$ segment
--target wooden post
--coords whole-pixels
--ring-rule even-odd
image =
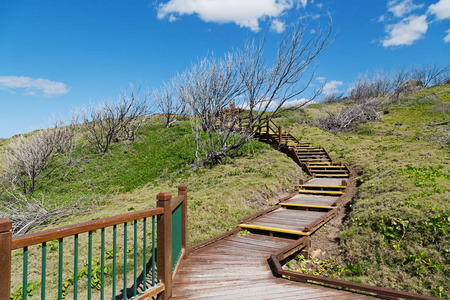
[[[161,295],[161,299],[164,300],[168,299],[172,297],[172,216],[171,203],[172,195],[169,193],[159,193],[157,196],[157,207],[164,207],[164,213],[158,216],[157,223],[157,277],[165,286],[165,290]]]
[[[187,250],[187,233],[188,235],[187,226],[187,214],[188,216],[187,209],[187,186],[185,185],[181,185],[179,186],[178,187],[178,195],[180,196],[184,196],[184,199],[182,203],[182,247],[184,250],[184,259],[186,259],[188,255]]]
[[[269,138],[270,131],[269,133],[270,126],[269,123],[269,119],[270,118],[266,117],[266,127],[267,125],[266,130],[266,137],[267,141]]]
[[[1,218],[0,221],[0,264],[1,268],[0,277],[0,299],[10,299],[11,270],[11,250],[12,232],[11,234],[12,225],[11,220]]]
[[[282,143],[282,127],[280,124],[279,129],[279,145],[283,144]]]

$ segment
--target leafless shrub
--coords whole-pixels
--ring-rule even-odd
[[[390,78],[389,87],[389,91],[391,94],[391,98],[394,100],[398,101],[400,95],[409,93],[408,86],[406,83],[410,81],[411,77],[411,73],[407,70],[401,69],[391,73]]]
[[[12,221],[12,231],[14,235],[26,234],[29,230],[58,222],[58,221],[71,215],[76,211],[82,209],[86,209],[77,202],[61,207],[60,205],[57,207],[48,207],[45,203],[43,195],[40,200],[30,196],[26,197],[23,193],[15,193],[7,192],[8,199],[1,199],[2,207],[0,211],[0,218],[6,218]]]
[[[261,117],[270,111],[269,119],[289,101],[294,99],[303,93],[313,80],[315,73],[315,68],[312,64],[315,59],[331,42],[331,26],[326,30],[316,30],[312,37],[305,38],[307,33],[305,26],[298,26],[288,30],[278,48],[277,55],[272,66],[267,66],[263,59],[263,43],[248,42],[242,50],[226,55],[224,59],[217,59],[213,56],[202,59],[175,80],[178,95],[188,103],[195,116],[192,121],[195,132],[200,129],[207,134],[207,143],[196,142],[197,146],[204,149],[198,149],[197,154],[204,153],[203,157],[197,157],[203,165],[219,163],[223,157],[236,155],[239,150],[254,134],[255,130],[262,126]],[[217,126],[220,121],[221,110],[235,102],[245,111],[246,115],[235,116],[227,126]],[[318,88],[309,99],[313,100],[322,90]],[[236,133],[236,127],[245,128],[241,134]],[[196,132],[196,136],[199,138],[203,135]],[[301,104],[306,105],[307,101]]]
[[[147,93],[142,100],[139,98],[139,94],[141,86],[135,91],[133,85],[130,85],[131,92],[129,98],[127,95],[125,90],[122,91],[122,103],[131,103],[130,109],[126,115],[126,120],[123,124],[123,128],[124,138],[127,140],[134,140],[136,133],[141,127],[147,119],[148,114],[150,114],[151,109],[149,101],[149,94]]]
[[[343,101],[344,97],[344,93],[331,93],[333,94],[329,94],[324,97],[321,103],[324,104],[330,104],[337,103]]]
[[[377,99],[371,99],[363,102],[358,103],[346,108],[341,109],[339,112],[327,112],[329,116],[323,117],[318,119],[318,126],[328,131],[333,132],[346,131],[350,131],[355,128],[356,125],[378,120],[380,114],[377,108],[379,103]]]
[[[144,121],[148,110],[147,102],[149,97],[145,96],[142,100],[137,95],[140,89],[135,92],[133,86],[131,86],[131,94],[129,98],[124,91],[119,101],[107,101],[101,102],[95,105],[91,105],[89,109],[84,108],[74,113],[77,117],[84,125],[86,129],[84,136],[88,142],[99,150],[100,153],[106,153],[113,141],[118,141],[122,132],[126,139],[134,139],[136,130],[138,130]]]
[[[373,75],[368,73],[364,75],[359,75],[354,84],[354,86],[350,93],[350,99],[357,100],[359,101],[368,99],[375,98],[388,93],[391,91],[391,87],[389,75],[383,71],[376,71]]]
[[[448,79],[450,68],[449,66],[444,66],[434,63],[426,63],[422,65],[411,65],[412,78],[422,83],[422,87],[427,87],[433,85],[442,84],[447,79]]]
[[[153,99],[155,100],[157,107],[163,114],[165,118],[165,127],[168,128],[177,121],[179,117],[185,114],[186,108],[186,103],[184,99],[176,96],[176,90],[173,85],[173,81],[169,84],[164,84],[160,89],[153,92]]]
[[[67,154],[60,163],[49,166],[56,156],[69,153],[73,146],[74,131],[72,126],[58,126],[52,129],[48,129],[39,131],[26,137],[22,135],[18,137],[10,143],[6,151],[3,163],[5,172],[3,176],[3,180],[12,185],[20,187],[26,195],[34,192],[36,182],[41,179],[49,176],[52,172],[60,167],[62,163],[66,163],[71,158]]]

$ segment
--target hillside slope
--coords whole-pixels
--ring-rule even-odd
[[[428,126],[432,124],[448,121],[450,114],[450,85],[426,89],[402,99],[400,103],[382,104],[383,113],[380,121],[360,125],[352,132],[331,134],[315,126],[294,124],[295,116],[284,120],[286,125],[290,124],[289,131],[300,140],[309,141],[316,145],[324,145],[334,160],[346,162],[358,175],[359,191],[348,208],[348,216],[344,220],[335,252],[321,257],[322,261],[316,261],[316,265],[322,265],[321,274],[364,283],[441,297],[450,297],[450,192],[450,171],[449,150],[450,134],[449,125]],[[324,114],[325,110],[334,110],[343,103],[331,106],[315,105],[303,112],[310,124],[316,122],[318,116]],[[339,269],[338,265],[347,266],[346,270]],[[327,235],[325,227],[322,231]]]

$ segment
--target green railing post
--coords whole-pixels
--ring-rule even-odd
[[[157,196],[157,207],[161,207],[164,208],[164,213],[158,216],[157,225],[157,274],[158,278],[165,286],[165,290],[161,295],[161,299],[164,300],[171,298],[172,294],[172,218],[171,201],[172,197],[170,193],[159,193]]]
[[[184,197],[184,199],[182,203],[182,249],[184,249],[184,257],[182,258],[186,259],[188,255],[187,250],[187,186],[185,185],[179,185],[178,188],[178,195]]]
[[[11,220],[1,218],[0,221],[0,265],[2,269],[0,273],[0,299],[10,299],[11,277],[11,250],[12,232],[11,234],[12,225]]]

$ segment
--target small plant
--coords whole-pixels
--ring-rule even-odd
[[[23,298],[23,286],[19,286],[16,291],[16,292],[10,295],[10,300],[22,300]],[[27,284],[27,294],[28,296],[32,296],[36,286],[39,286],[41,282],[39,279],[37,282],[31,282]]]

